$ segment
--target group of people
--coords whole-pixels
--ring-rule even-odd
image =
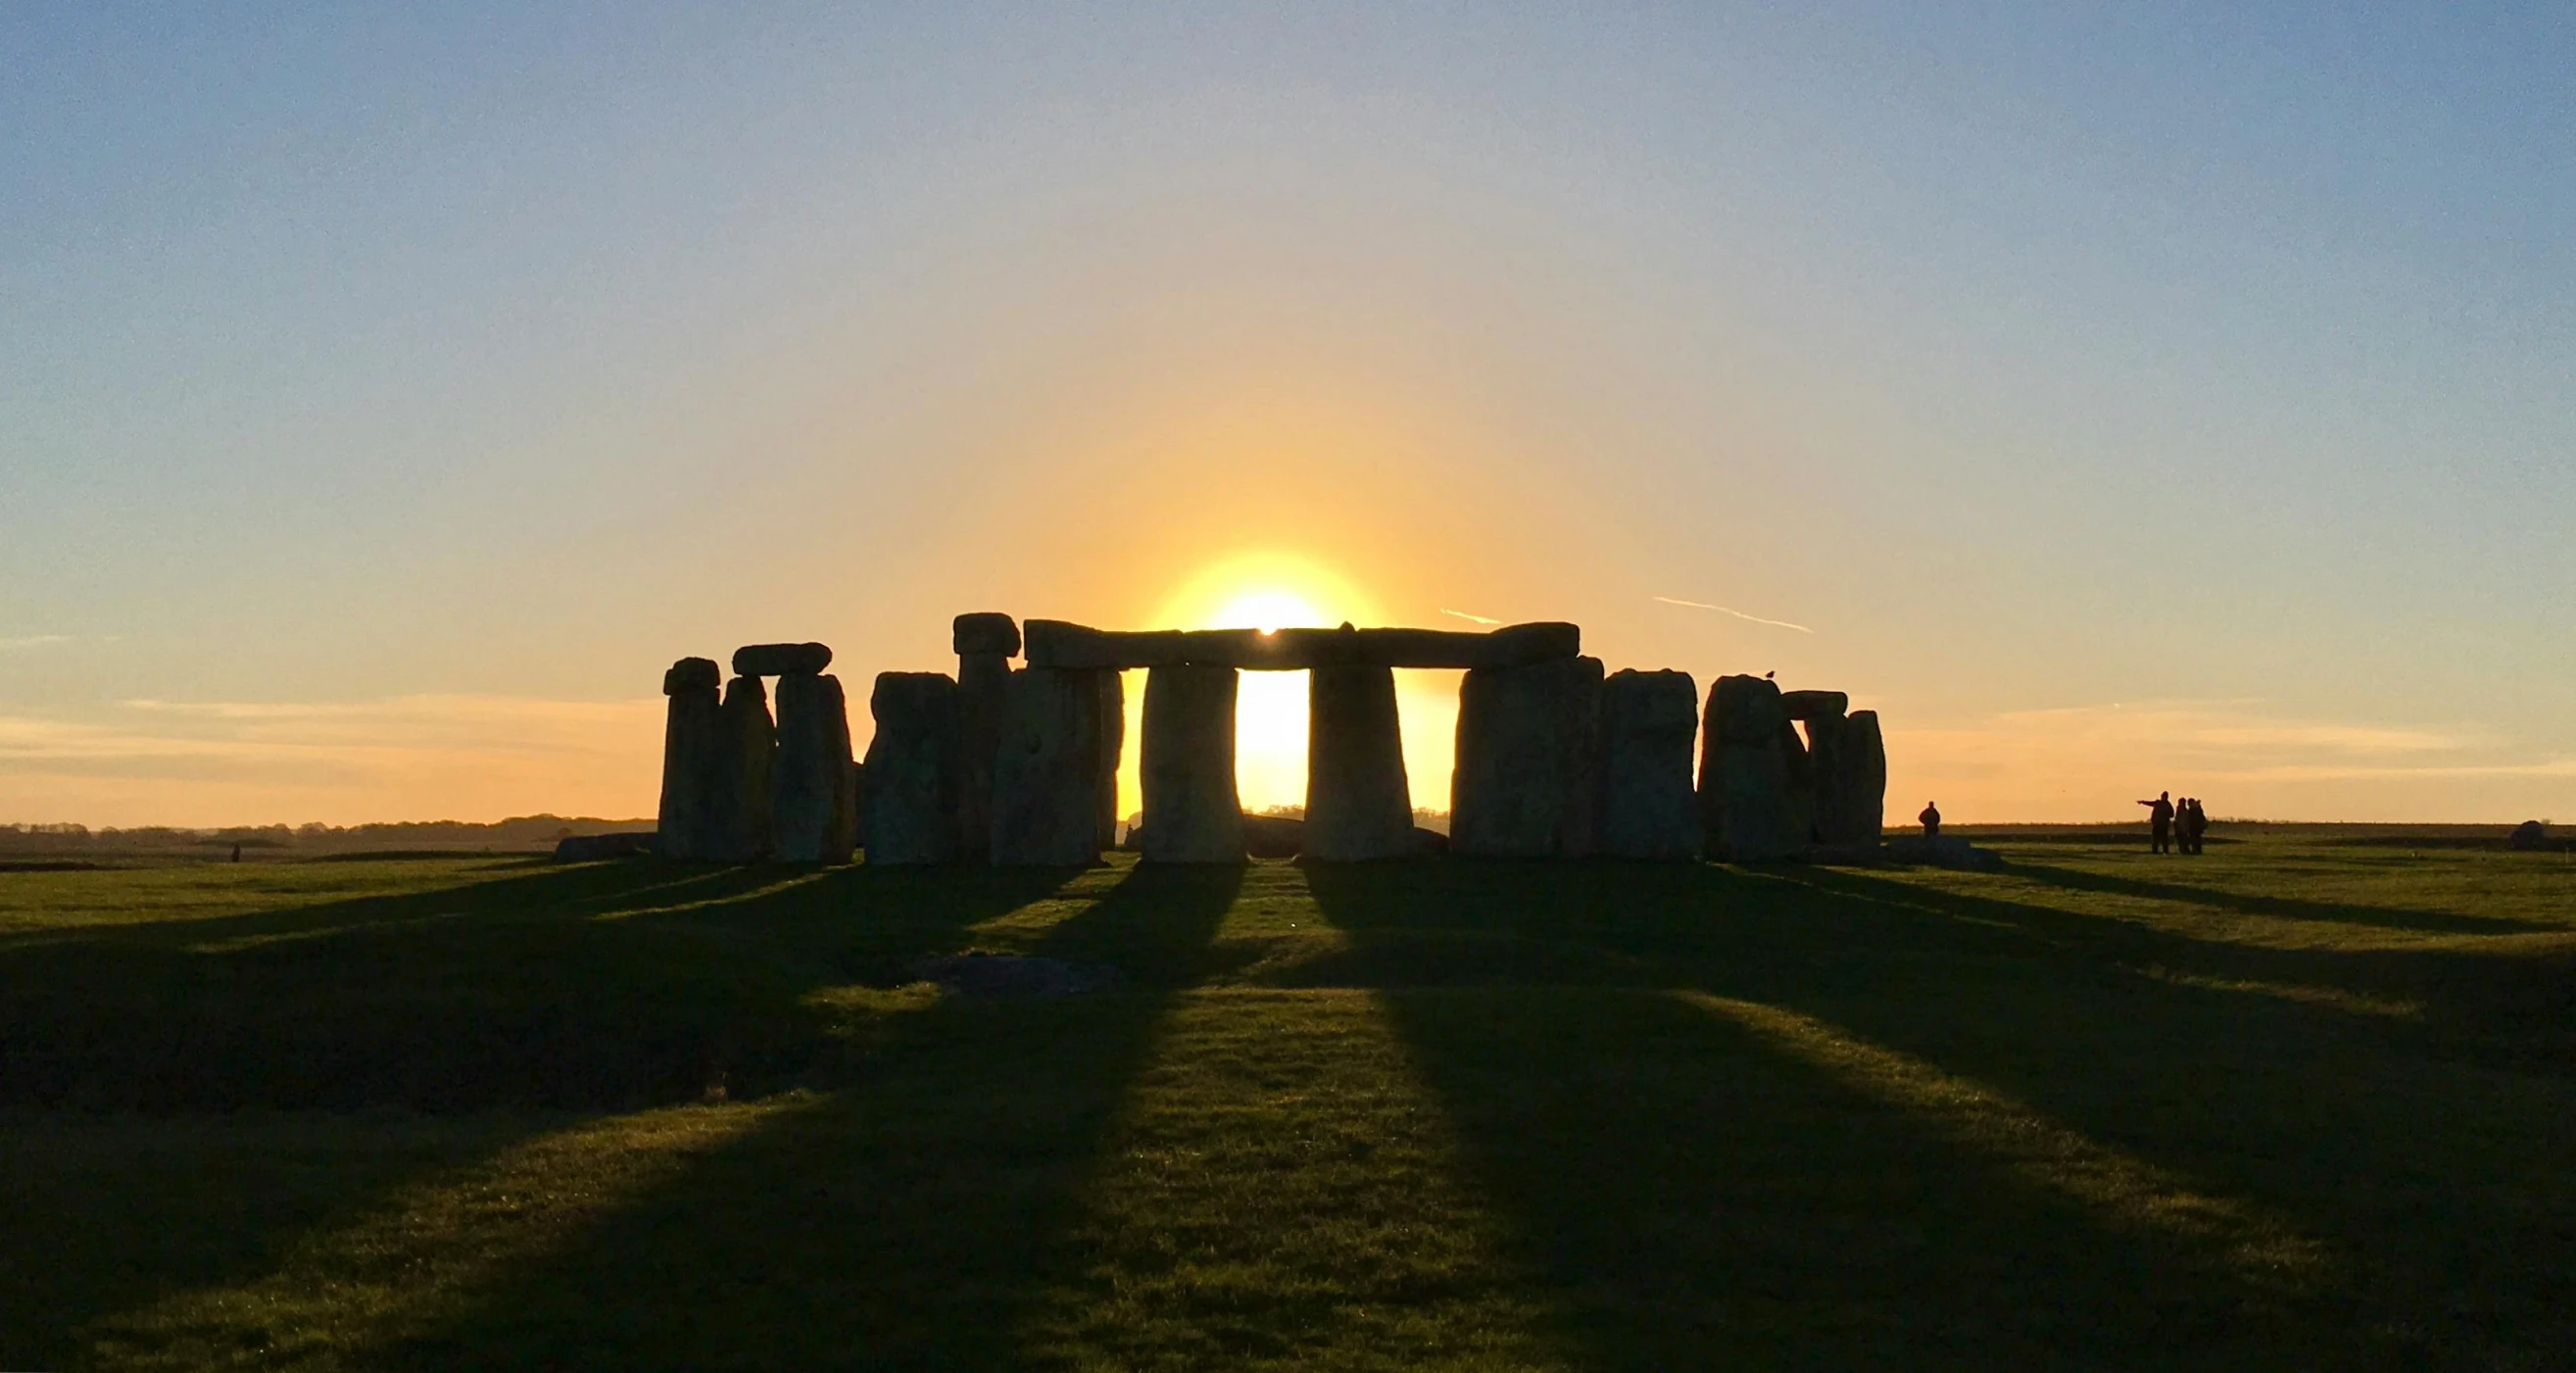
[[[2171,798],[2169,792],[2161,792],[2154,800],[2141,800],[2137,803],[2149,808],[2152,848],[2155,853],[2199,854],[2209,822],[2199,799],[2186,797],[2177,802]]]

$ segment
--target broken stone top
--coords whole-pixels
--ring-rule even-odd
[[[994,612],[958,614],[953,621],[953,651],[959,655],[978,654],[997,654],[1007,657],[1019,654],[1022,642],[1019,627],[1010,615]]]
[[[721,687],[721,674],[719,666],[711,659],[688,657],[676,661],[666,672],[663,687],[665,696],[675,696],[694,691],[713,693]]]
[[[1121,670],[1184,665],[1295,672],[1329,664],[1431,669],[1506,669],[1579,656],[1581,631],[1574,624],[1546,622],[1510,626],[1487,633],[1392,628],[1284,629],[1269,633],[1247,629],[1184,631],[1104,631],[1066,622],[1033,619],[1025,625],[1027,661],[1033,667]]]
[[[826,645],[810,642],[799,644],[765,644],[745,646],[737,649],[732,656],[733,670],[737,676],[758,677],[820,674],[832,661],[832,650]]]

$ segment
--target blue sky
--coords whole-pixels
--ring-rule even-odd
[[[751,17],[627,6],[308,11],[13,6],[0,22],[0,820],[231,822],[649,809],[659,667],[771,636],[833,642],[844,677],[939,665],[948,615],[974,608],[1142,625],[1204,568],[1252,550],[1326,566],[1390,623],[1436,623],[1440,609],[1579,620],[1610,665],[1760,672],[1845,689],[1887,714],[1897,789],[1971,818],[2108,816],[2161,786],[2208,795],[2218,813],[2427,820],[2576,812],[2573,421],[2576,417],[2576,17],[2536,6],[1811,7],[766,8]],[[1803,635],[1654,598],[1717,603],[1811,628]]]

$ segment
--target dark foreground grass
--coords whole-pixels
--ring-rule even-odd
[[[740,870],[470,861],[0,874],[0,1367],[1152,1368],[2565,1367],[2576,1331],[2576,869],[2565,856],[2344,845],[2303,832],[2176,858],[2056,841],[2013,847],[2007,873],[1493,864],[1040,873]],[[910,979],[913,958],[976,947],[1118,968],[1117,991],[1049,1000],[962,1000]]]

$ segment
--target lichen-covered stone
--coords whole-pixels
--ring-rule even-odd
[[[875,732],[865,758],[865,857],[870,866],[942,864],[953,861],[958,851],[956,826],[960,739],[957,684],[943,673],[880,672],[870,696]]]
[[[1577,857],[1592,852],[1602,663],[1597,659],[1577,656],[1512,668],[1471,670],[1462,682],[1452,794],[1451,853],[1467,856],[1510,857]]]
[[[1608,857],[1681,861],[1698,857],[1704,847],[1693,784],[1694,746],[1698,729],[1699,700],[1693,680],[1685,672],[1624,670],[1609,676],[1602,684],[1600,798],[1595,820],[1595,851]]]
[[[1392,669],[1376,665],[1339,664],[1313,668],[1309,685],[1309,755],[1305,818],[1300,840],[1304,856],[1323,861],[1360,861],[1411,856],[1420,852],[1412,834],[1412,806],[1403,756],[1399,715]]]

